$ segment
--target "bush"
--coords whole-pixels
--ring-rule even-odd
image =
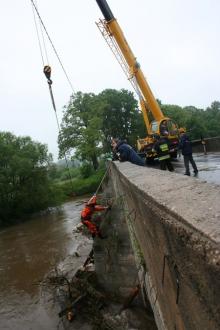
[[[70,176],[71,178],[72,179],[80,176],[80,168],[68,168],[70,169],[65,168],[60,171],[60,179],[61,181],[70,180]]]
[[[82,177],[83,178],[87,178],[91,176],[93,172],[93,166],[92,168],[91,164],[88,163],[84,163],[80,168],[80,173]]]
[[[30,137],[18,137],[9,132],[0,132],[0,152],[1,156],[0,169],[0,223],[6,225],[10,224],[18,219],[22,219],[30,214],[46,209],[51,206],[57,205],[63,201],[63,191],[58,187],[54,187],[54,181],[51,179],[56,177],[56,168],[50,165],[52,161],[52,157],[48,152],[47,146],[37,142],[32,141]]]
[[[63,188],[62,189],[64,194],[69,197],[74,195],[77,196],[83,195],[89,193],[94,193],[98,187],[105,172],[105,169],[99,169],[99,170],[89,177],[84,179],[82,178],[76,178],[71,184],[71,181],[61,182],[59,183],[59,187]]]

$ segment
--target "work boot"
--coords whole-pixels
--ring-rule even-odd
[[[189,176],[190,176],[190,173],[186,172],[186,173],[183,174]]]
[[[198,170],[196,171],[194,171],[194,176],[197,176],[198,174]]]

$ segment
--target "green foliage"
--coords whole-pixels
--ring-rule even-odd
[[[58,171],[59,175],[59,179],[62,181],[69,180],[71,178],[75,178],[80,176],[80,168],[65,168],[63,169]]]
[[[65,108],[58,142],[60,151],[59,156],[63,157],[65,152],[75,150],[76,157],[78,157],[82,160],[92,162],[95,171],[98,167],[98,157],[110,150],[109,136],[115,136],[125,138],[132,144],[136,141],[137,136],[139,133],[139,124],[142,123],[140,119],[141,117],[137,107],[137,102],[132,93],[123,89],[119,91],[111,89],[108,89],[97,95],[90,93],[84,93],[79,92],[73,95],[69,103]]]
[[[100,143],[102,139],[102,135],[101,126],[102,119],[100,115],[100,106],[98,98],[95,94],[89,93],[84,93],[78,92],[72,96],[68,105],[65,109],[63,118],[61,126],[61,132],[58,139],[59,147],[59,156],[63,157],[66,152],[74,149],[76,156],[82,160],[87,160],[92,162],[95,170],[98,166],[98,162],[97,157],[102,153],[102,149]]]
[[[220,135],[220,102],[214,101],[211,106],[204,110],[191,106],[185,107],[183,108],[179,106],[175,105],[161,105],[162,110],[165,115],[171,118],[181,127],[185,127],[190,134],[192,139],[200,139],[201,136],[206,137],[212,137]]]
[[[65,182],[61,182],[57,184],[62,190],[64,194],[68,197],[73,195],[78,196],[89,193],[94,193],[99,185],[100,182],[104,174],[105,170],[106,169],[101,168],[89,177],[87,178],[77,178],[73,180],[72,185],[69,180]]]
[[[109,138],[113,136],[125,139],[134,147],[137,139],[145,137],[147,133],[142,114],[138,109],[137,102],[132,93],[123,89],[118,91],[113,89],[106,89],[97,95],[90,93],[84,93],[79,92],[73,95],[68,105],[65,109],[61,127],[61,132],[59,136],[59,140],[60,158],[65,152],[74,150],[76,155],[79,159],[93,164],[94,171],[98,168],[98,159],[111,151],[110,147]],[[214,101],[210,107],[205,110],[191,106],[183,107],[176,105],[165,105],[160,100],[158,102],[164,114],[172,119],[177,123],[179,127],[185,127],[190,134],[192,139],[199,139],[202,137],[210,137],[220,135],[220,102]],[[85,177],[90,175],[89,169],[82,168],[82,176]]]
[[[62,191],[59,189],[56,190],[52,182],[49,178],[50,169],[50,163],[53,157],[48,153],[47,146],[37,142],[33,142],[30,137],[18,137],[8,132],[0,132],[0,151],[1,155],[0,162],[0,224],[7,224],[15,219],[21,218],[30,213],[45,209],[49,206],[53,206],[57,204],[62,197]]]
[[[123,139],[127,139],[128,142],[135,145],[138,134],[138,125],[137,125],[140,114],[138,111],[138,105],[136,100],[132,92],[122,89],[118,91],[113,89],[107,89],[99,94],[100,102],[102,102],[102,124],[103,138],[102,142],[103,146],[103,152],[110,151],[109,137],[117,137]]]
[[[60,166],[56,164],[52,164],[50,167],[49,177],[54,181],[64,181],[76,178],[81,176],[80,169],[79,167],[70,167],[69,164],[67,169],[67,165],[63,166]]]
[[[216,101],[211,104],[211,107],[208,107],[205,112],[205,119],[207,132],[207,136],[213,137],[215,136],[219,136],[220,134],[220,102],[219,102]]]
[[[83,178],[87,178],[92,175],[93,171],[93,169],[91,165],[92,164],[86,163],[84,163],[80,168],[80,173],[82,177]]]

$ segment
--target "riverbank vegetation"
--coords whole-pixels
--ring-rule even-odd
[[[67,168],[64,166],[60,168],[55,165],[55,169],[56,173],[53,173],[53,181],[56,186],[62,191],[64,196],[67,198],[71,197],[84,195],[90,193],[94,193],[96,190],[105,172],[105,166],[104,162],[101,162],[98,169],[94,170],[92,166],[88,163],[84,163],[78,167],[71,167],[71,163]]]
[[[53,157],[48,153],[47,146],[37,142],[32,141],[30,137],[17,137],[11,133],[7,132],[0,132],[0,152],[1,156],[0,161],[0,225],[7,225],[35,212],[46,209],[49,206],[57,206],[64,198],[63,191],[50,180],[48,174],[50,169],[50,165]]]
[[[59,166],[52,162],[52,155],[48,153],[47,146],[37,142],[32,141],[30,137],[18,137],[9,132],[0,132],[0,150],[1,154],[0,163],[0,227],[9,225],[25,219],[34,213],[45,210],[49,207],[53,207],[61,205],[64,201],[71,197],[85,194],[95,192],[100,182],[105,170],[103,161],[100,165],[96,171],[89,163],[82,163],[78,162],[76,167],[75,163],[70,161],[67,169],[65,165]]]
[[[0,132],[0,225],[5,225],[33,213],[58,205],[71,196],[76,196],[95,192],[105,171],[105,160],[111,152],[110,137],[118,137],[127,140],[135,149],[137,138],[146,136],[146,130],[143,119],[136,100],[132,92],[125,90],[107,89],[98,94],[78,92],[72,95],[64,110],[58,142],[60,160],[67,154],[74,155],[68,159],[68,170],[63,161],[63,165],[52,163],[52,157],[48,152],[47,146],[38,142],[32,141],[30,137],[17,137],[9,132]],[[197,139],[209,137],[220,136],[220,102],[215,101],[206,109],[197,108],[193,106],[181,107],[177,105],[171,105],[163,104],[159,101],[163,114],[175,120],[180,127],[185,127],[190,135],[191,139]]]

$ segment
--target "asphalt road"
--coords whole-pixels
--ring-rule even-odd
[[[206,155],[202,154],[198,154],[194,153],[193,157],[197,165],[199,172],[197,178],[199,180],[205,181],[210,183],[214,183],[220,185],[220,153],[209,153]],[[176,160],[178,161],[173,161],[173,167],[174,165],[176,173],[184,174],[185,171],[183,159],[183,155]],[[193,175],[193,170],[190,164],[191,172],[192,177]]]

